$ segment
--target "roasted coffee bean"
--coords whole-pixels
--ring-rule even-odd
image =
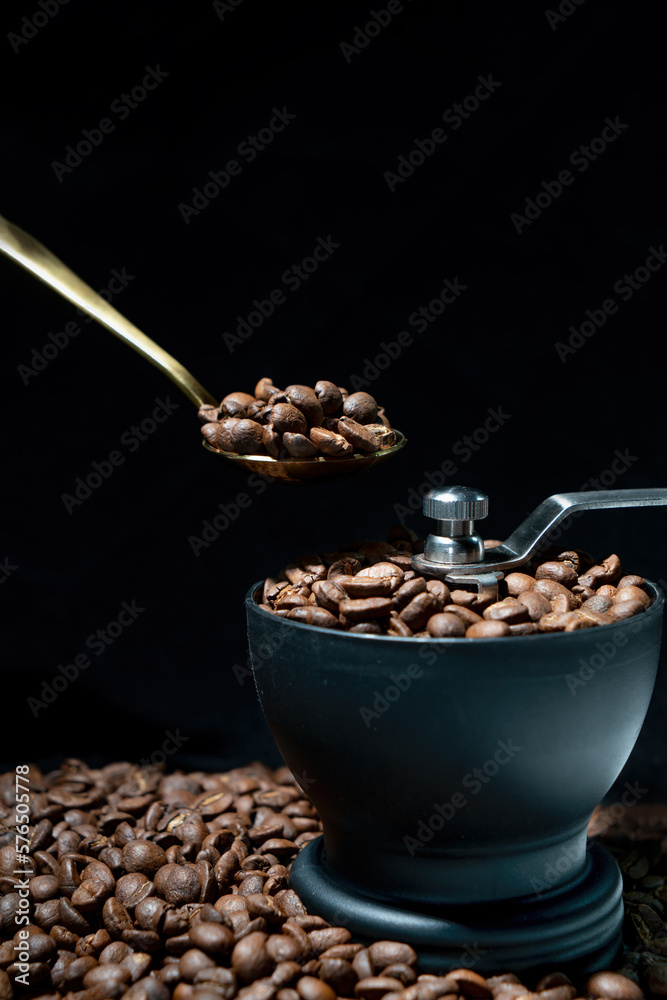
[[[620,577],[622,572],[620,560],[615,553],[603,560],[601,564],[592,566],[587,572],[578,578],[578,583],[582,585],[586,585],[596,589],[601,585],[612,584]]]
[[[380,449],[380,441],[377,435],[367,429],[364,425],[349,417],[341,417],[338,421],[337,427],[338,431],[344,438],[350,442],[354,449],[366,453],[373,453]]]
[[[303,606],[290,609],[286,617],[291,620],[318,627],[335,628],[339,626],[339,622],[337,618],[324,608],[313,606]]]
[[[314,389],[316,395],[322,407],[323,413],[327,416],[334,416],[342,412],[343,398],[341,391],[334,383],[325,380],[316,382]]]
[[[71,901],[73,906],[83,913],[91,913],[101,909],[109,895],[111,890],[106,883],[98,879],[85,879],[72,894]]]
[[[137,839],[127,843],[122,850],[122,863],[127,873],[138,872],[152,878],[159,868],[167,863],[165,851],[159,845],[147,840]]]
[[[310,429],[310,439],[317,449],[319,451],[326,456],[337,457],[349,455],[353,454],[353,446],[345,437],[334,431],[317,426]]]
[[[648,594],[639,587],[630,585],[622,587],[618,587],[617,592],[613,599],[614,604],[623,603],[629,601],[637,601],[642,604],[645,608],[651,604],[651,600]]]
[[[523,591],[517,596],[517,601],[527,609],[529,621],[536,622],[543,616],[551,612],[551,604],[547,597],[535,590],[534,589]]]
[[[451,602],[451,593],[449,588],[442,580],[428,580],[426,584],[427,589],[432,595],[436,597],[443,607]]]
[[[466,629],[465,638],[497,638],[509,635],[510,631],[509,626],[503,621],[483,620],[475,624],[471,625]]]
[[[568,562],[554,560],[543,563],[537,567],[535,574],[536,580],[545,579],[551,579],[565,586],[569,587],[578,582],[577,572],[572,565]]]
[[[572,611],[563,613],[549,613],[541,617],[538,624],[541,632],[549,632],[572,631],[595,625],[591,619]]]
[[[345,598],[361,598],[390,596],[397,588],[398,578],[393,576],[380,577],[345,576],[341,575],[336,578],[336,585],[345,591]]]
[[[381,597],[375,598],[353,599],[347,599],[341,602],[339,606],[339,610],[346,618],[355,623],[388,616],[389,612],[395,608],[394,602],[391,598]]]
[[[307,435],[308,431],[308,424],[306,419],[302,412],[294,406],[288,403],[284,402],[272,405],[271,417],[270,421],[275,430],[281,434],[287,433]]]
[[[446,605],[448,615],[449,614],[453,614],[462,620],[466,628],[474,624],[481,623],[483,620],[482,616],[468,608],[452,603]]]
[[[442,607],[436,596],[426,591],[415,596],[400,612],[399,616],[402,621],[411,628],[413,632],[418,631],[424,627],[431,616],[439,612]]]
[[[331,579],[315,581],[312,585],[311,589],[316,598],[318,604],[334,615],[338,614],[339,605],[341,601],[347,599],[347,593],[335,580]]]
[[[529,617],[529,610],[516,599],[510,597],[492,604],[483,611],[483,618],[489,620],[503,621],[509,625],[512,625],[527,621]]]
[[[349,395],[343,404],[343,413],[345,417],[350,418],[360,424],[375,424],[378,420],[378,409],[376,400],[369,394],[363,391],[359,391]]]
[[[616,622],[625,620],[639,614],[645,610],[643,602],[632,600],[612,604],[606,613],[612,622]]]
[[[121,903],[131,910],[141,901],[155,894],[155,885],[149,880],[147,876],[139,872],[131,872],[126,875],[121,877],[116,884],[115,896]]]
[[[438,638],[451,638],[464,637],[466,630],[466,626],[459,616],[445,612],[433,614],[427,622],[427,628],[429,635]]]
[[[360,997],[364,1000],[380,1000],[381,997],[402,990],[404,985],[401,980],[394,979],[386,976],[376,976],[358,980],[354,988],[354,992],[355,996]]]
[[[254,397],[266,403],[270,399],[272,394],[280,390],[273,384],[272,379],[268,377],[262,377],[257,383],[254,390]]]
[[[317,455],[318,449],[315,443],[306,437],[304,433],[293,433],[287,431],[283,433],[283,443],[290,456],[297,458],[310,458]]]
[[[247,983],[270,974],[275,964],[273,959],[267,950],[266,945],[268,935],[263,932],[255,932],[247,935],[236,943],[231,954],[231,965],[241,982]]]
[[[40,903],[54,898],[60,892],[58,880],[54,875],[40,875],[30,880],[29,885],[29,894],[31,899],[36,903]]]
[[[617,588],[621,589],[628,586],[632,586],[640,588],[644,587],[646,582],[643,577],[636,575],[625,575],[617,582]]]
[[[642,990],[631,980],[626,977],[610,971],[602,971],[596,973],[589,978],[586,984],[586,990],[590,996],[603,997],[609,1000],[643,1000]]]
[[[328,984],[321,979],[312,975],[305,975],[300,978],[296,985],[296,989],[301,1000],[336,1000],[336,993]]]
[[[532,590],[536,581],[533,577],[521,572],[513,572],[507,575],[504,582],[506,586],[509,595],[517,597],[523,592]]]
[[[300,410],[310,425],[321,426],[324,418],[324,413],[322,405],[318,398],[314,389],[304,385],[290,385],[284,390],[289,403]]]

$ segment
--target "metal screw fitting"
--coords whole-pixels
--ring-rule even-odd
[[[428,561],[451,566],[479,562],[484,558],[484,546],[482,538],[475,532],[475,521],[486,517],[488,513],[488,496],[473,488],[452,486],[446,489],[432,489],[424,496],[423,511],[426,516],[436,519],[436,528],[428,537],[425,544],[424,556]]]

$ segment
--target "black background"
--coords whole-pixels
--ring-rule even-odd
[[[184,739],[169,765],[226,766],[257,758],[278,761],[250,680],[236,678],[247,657],[242,599],[248,585],[305,551],[330,548],[356,537],[382,538],[408,495],[448,458],[457,461],[457,480],[489,492],[492,506],[483,534],[503,538],[545,496],[608,478],[617,451],[629,457],[614,486],[663,485],[664,268],[625,303],[612,287],[666,240],[664,66],[657,12],[585,1],[557,20],[542,9],[411,0],[361,49],[341,49],[384,3],[335,5],[186,2],[87,4],[71,0],[37,30],[25,26],[42,8],[29,0],[3,9],[2,213],[38,238],[96,289],[107,288],[114,269],[133,276],[113,303],[196,375],[218,398],[270,374],[278,385],[327,378],[348,385],[402,329],[412,333],[414,343],[368,386],[410,441],[403,453],[363,479],[315,489],[258,488],[202,448],[195,409],[159,371],[6,259],[0,260],[3,331],[3,510],[0,556],[16,567],[1,585],[4,760],[55,763],[67,754],[96,761],[150,757],[171,729]],[[658,580],[666,576],[663,510],[588,513],[565,539],[602,557],[617,550],[627,568]],[[85,648],[86,637],[117,617],[123,600],[146,610],[54,703],[34,716],[26,700]],[[341,247],[232,353],[221,336],[281,283],[281,275],[329,237]],[[665,798],[664,717],[667,689],[663,667],[643,734],[620,780],[640,781],[648,798]],[[610,296],[620,305],[617,314],[563,362],[555,348]],[[190,538],[244,490],[253,500],[226,531],[195,555]],[[392,192],[384,175],[440,126],[448,138]],[[186,223],[180,207],[234,157],[243,171]],[[519,233],[511,218],[568,167],[575,181]],[[297,116],[252,163],[239,155],[238,144],[268,125],[276,107]],[[69,513],[62,498],[116,449],[125,462]],[[568,162],[573,151],[595,139],[615,116],[627,127],[583,173]],[[438,294],[446,277],[466,290],[420,333],[407,318]],[[79,319],[82,332],[39,372],[27,378],[23,369],[66,323]],[[133,452],[120,439],[167,398],[179,407]],[[169,75],[123,119],[109,108],[157,66]],[[442,116],[491,74],[495,90],[456,130]],[[105,117],[115,128],[68,172],[53,168]],[[482,426],[492,408],[509,417],[466,462],[456,444]],[[407,522],[422,533],[427,526],[418,512]]]

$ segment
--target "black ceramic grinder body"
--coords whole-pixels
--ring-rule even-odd
[[[560,967],[591,971],[611,965],[620,948],[623,913],[620,870],[611,856],[596,844],[587,845],[586,829],[593,810],[616,780],[634,745],[646,715],[658,668],[664,595],[653,583],[646,584],[653,603],[643,614],[614,624],[568,632],[485,639],[423,639],[354,634],[292,622],[260,609],[261,586],[253,585],[246,597],[250,652],[260,702],[279,751],[321,815],[324,835],[303,848],[293,863],[290,882],[310,911],[362,938],[403,940],[413,944],[426,971],[466,966],[486,973]],[[429,575],[464,581],[488,593],[506,563],[517,557],[517,529],[490,564],[478,558],[459,565],[450,562]],[[665,490],[617,491],[615,506],[665,503]],[[476,555],[472,517],[438,518],[439,525],[466,531],[463,549]],[[571,509],[570,498],[595,498],[590,494],[564,494],[548,500],[551,527]],[[417,561],[420,573],[435,541]],[[531,552],[548,536],[545,528]]]

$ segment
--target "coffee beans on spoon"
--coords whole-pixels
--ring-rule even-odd
[[[284,391],[275,386],[270,378],[264,377],[255,386],[254,395],[237,391],[228,394],[217,407],[206,403],[200,408],[201,432],[211,446],[222,451],[245,455],[263,455],[282,460],[322,457],[335,459],[355,454],[371,454],[396,444],[396,436],[383,410],[372,396],[365,392],[348,393],[346,389],[328,381],[318,381],[314,387],[297,384],[289,385]]]
[[[389,533],[387,542],[355,542],[334,552],[299,557],[279,574],[266,580],[260,605],[266,610],[293,621],[360,634],[429,638],[495,638],[564,632],[616,623],[644,612],[652,604],[643,577],[624,574],[619,557],[614,553],[596,565],[588,554],[573,550],[558,550],[509,574],[499,584],[498,601],[482,598],[473,590],[453,588],[440,580],[425,578],[411,569],[412,556],[422,551],[424,546],[410,530],[398,526]]]

